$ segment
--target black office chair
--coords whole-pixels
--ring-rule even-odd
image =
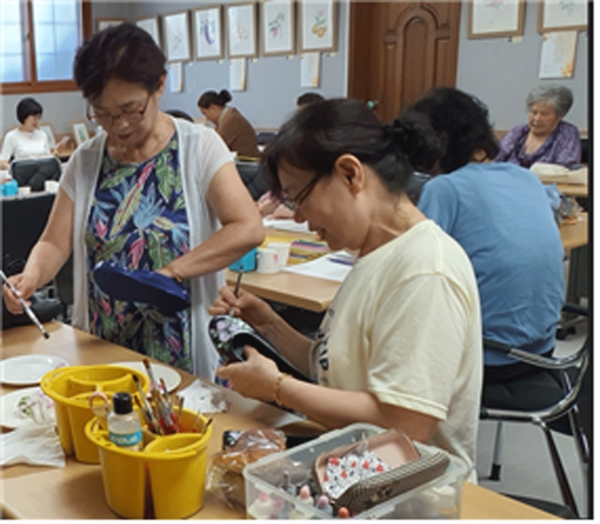
[[[484,348],[504,354],[538,368],[535,373],[501,383],[488,384],[484,386],[480,414],[480,420],[498,420],[490,480],[500,480],[503,421],[532,423],[541,428],[545,436],[555,473],[564,503],[577,517],[579,514],[569,482],[551,431],[556,430],[573,436],[580,458],[586,485],[588,478],[590,455],[588,437],[580,419],[580,392],[584,386],[584,381],[591,379],[588,372],[589,355],[588,338],[577,352],[565,358],[543,357],[490,340],[484,339]],[[563,307],[563,311],[587,316],[587,309],[568,304]],[[591,410],[583,416],[591,417]]]
[[[49,157],[47,158],[20,160],[13,161],[10,165],[11,176],[16,180],[19,186],[30,186],[32,191],[44,191],[45,181],[51,180],[58,181],[61,174],[61,164],[57,157]]]
[[[257,135],[257,141],[258,145],[266,145],[270,142],[277,136],[277,132],[258,132]]]
[[[262,194],[269,190],[269,184],[259,162],[247,162],[237,161],[236,166],[241,178],[252,197],[255,201],[259,199]]]

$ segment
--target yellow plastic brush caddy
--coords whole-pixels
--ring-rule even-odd
[[[127,367],[112,365],[89,365],[85,366],[70,366],[51,371],[42,377],[40,384],[42,391],[54,401],[57,425],[61,445],[66,455],[74,454],[78,461],[89,463],[100,463],[97,446],[86,437],[84,429],[87,422],[94,418],[94,414],[90,408],[89,399],[94,392],[103,392],[110,400],[115,392],[124,391],[139,397],[137,387],[133,379],[132,374],[137,376],[143,391],[147,394],[149,387],[149,379],[145,373]]]
[[[85,430],[88,439],[96,445],[99,451],[105,495],[108,506],[119,515],[126,518],[141,519],[152,514],[151,507],[156,519],[181,519],[194,514],[202,507],[205,488],[207,457],[207,446],[213,431],[210,425],[205,433],[193,432],[195,422],[199,430],[206,426],[207,419],[191,411],[184,408],[180,423],[180,433],[164,436],[155,435],[143,427],[143,441],[144,447],[142,451],[133,451],[118,446],[111,442],[102,421],[96,417],[87,423]]]

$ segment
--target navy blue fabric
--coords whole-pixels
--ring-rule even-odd
[[[131,302],[137,302],[150,304],[156,307],[165,315],[170,315],[190,306],[189,295],[183,286],[174,280],[154,271],[144,270],[130,270],[122,268],[113,263],[101,262],[94,267],[94,280],[100,288],[114,299]]]

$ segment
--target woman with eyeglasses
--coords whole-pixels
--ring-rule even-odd
[[[383,125],[363,103],[352,100],[329,100],[300,110],[287,122],[266,149],[264,161],[275,194],[281,195],[294,208],[296,221],[305,221],[334,250],[345,248],[358,251],[359,256],[324,317],[315,342],[295,331],[262,300],[242,290],[237,298],[227,286],[209,310],[213,315],[232,312],[259,330],[304,374],[313,378],[315,383],[304,382],[281,373],[274,362],[246,346],[246,362],[225,365],[216,372],[241,394],[286,406],[331,429],[359,421],[404,430],[411,438],[439,446],[463,458],[470,466],[474,465],[482,369],[481,328],[477,285],[471,264],[461,247],[414,206],[404,190],[414,167],[426,168],[438,147],[412,125]]]
[[[213,131],[167,115],[159,109],[159,100],[165,88],[165,57],[148,33],[132,24],[125,23],[94,34],[77,52],[74,65],[74,78],[88,104],[88,117],[100,125],[100,133],[80,146],[72,156],[60,183],[60,188],[46,228],[30,255],[23,273],[12,277],[13,284],[25,299],[37,288],[52,279],[73,251],[74,261],[74,292],[73,325],[113,342],[152,356],[208,379],[214,379],[218,356],[208,337],[206,326],[209,319],[206,309],[224,283],[222,269],[262,242],[265,232],[255,205],[240,179],[231,154],[219,136]],[[114,300],[94,283],[93,269],[98,262],[111,262],[128,270],[143,269],[156,271],[181,282],[191,297],[191,307],[167,316],[148,304]],[[8,309],[15,314],[21,311],[19,304],[5,286],[3,292]]]

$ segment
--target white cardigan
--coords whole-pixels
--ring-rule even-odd
[[[232,155],[218,134],[205,126],[195,125],[181,119],[173,119],[179,141],[179,156],[183,193],[189,222],[190,250],[199,245],[215,233],[222,226],[205,199],[207,188],[215,173],[227,162],[233,161]],[[89,332],[88,291],[88,280],[86,276],[87,251],[84,237],[105,147],[106,133],[101,131],[98,135],[82,144],[72,155],[60,180],[60,186],[75,203],[73,235],[74,283],[74,303],[72,319],[73,326]],[[208,324],[210,317],[206,308],[218,297],[218,289],[225,284],[223,270],[191,279],[191,352],[193,374],[213,381],[218,363],[218,355],[208,336]]]

